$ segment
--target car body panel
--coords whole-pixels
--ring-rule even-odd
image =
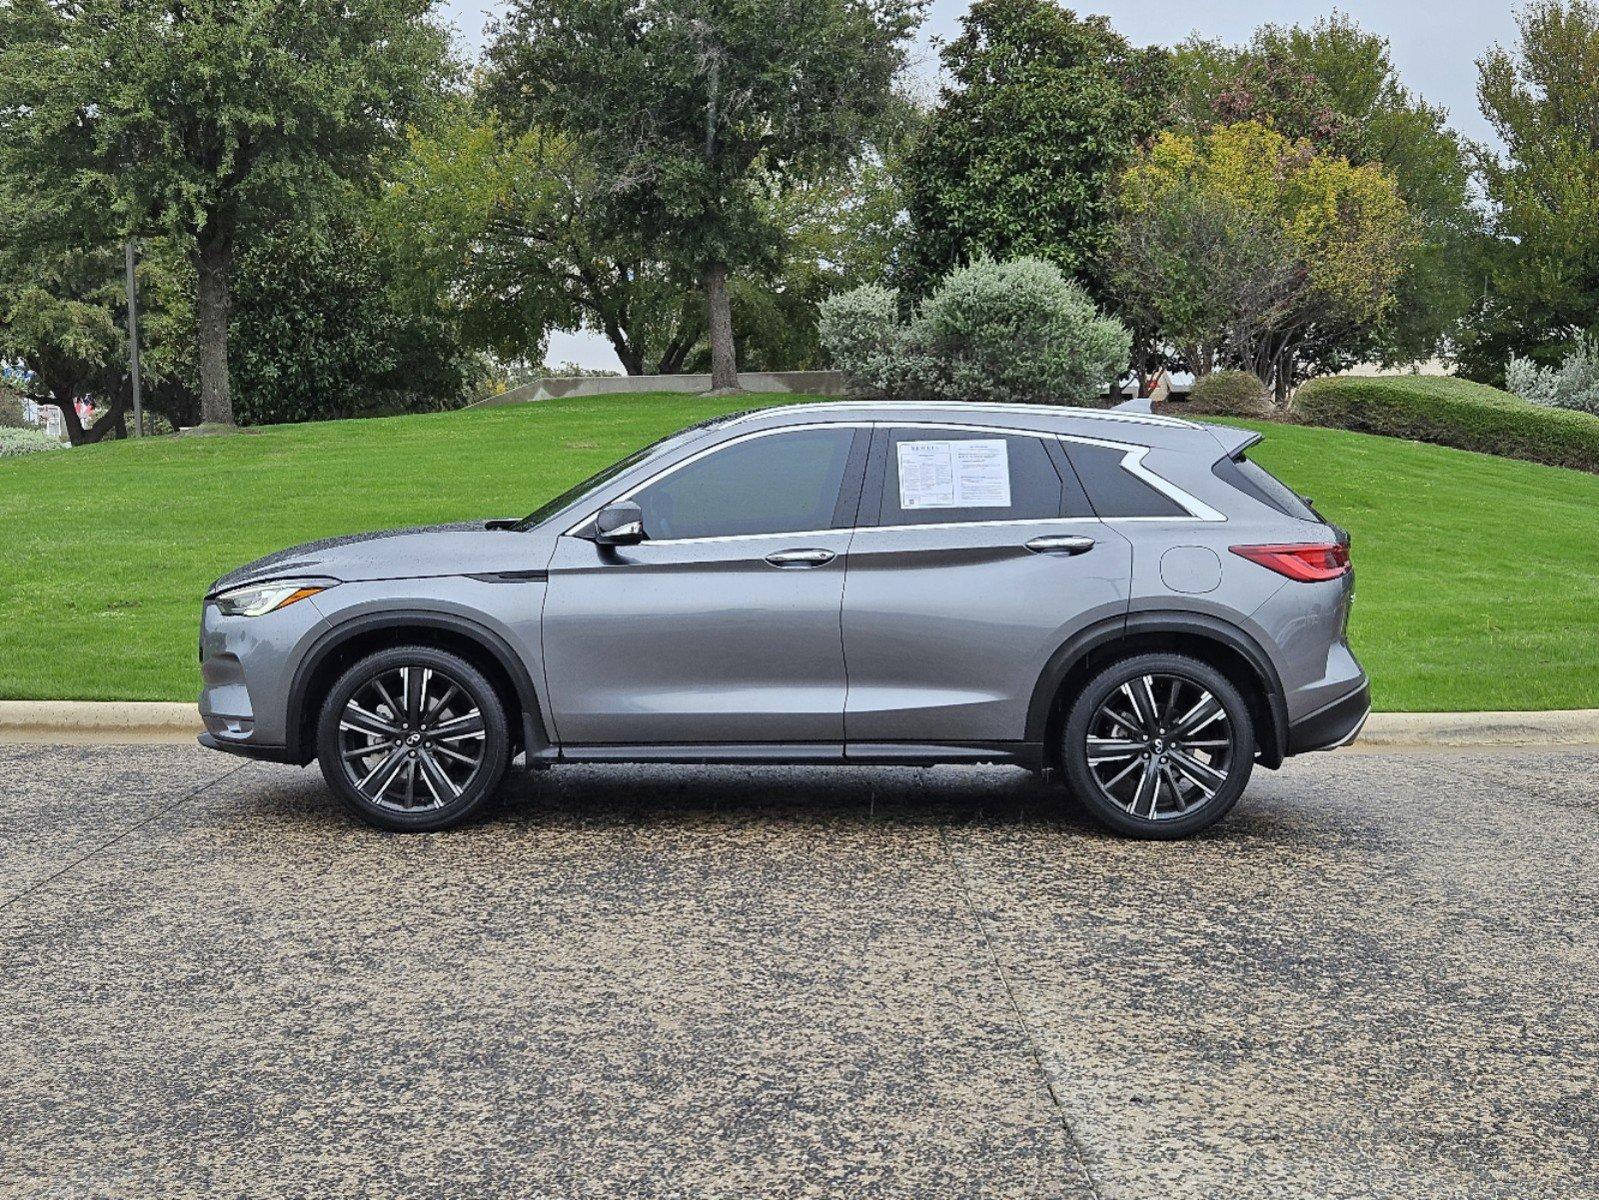
[[[562,743],[842,742],[845,673],[839,618],[850,533],[848,529],[603,547],[578,537],[561,537],[552,560],[543,629],[544,667],[552,702],[552,722]],[[814,567],[775,567],[765,559],[775,552],[811,549],[831,551],[833,560]]]

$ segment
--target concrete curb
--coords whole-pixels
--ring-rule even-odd
[[[62,744],[191,743],[203,728],[195,705],[176,703],[55,701],[0,701],[0,743]],[[1370,717],[1356,744],[1367,747],[1444,746],[1530,746],[1599,745],[1599,709],[1533,712],[1429,713],[1376,713]]]

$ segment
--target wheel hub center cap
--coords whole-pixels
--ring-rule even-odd
[[[407,739],[408,744],[413,745],[417,745],[421,740],[420,734],[412,733]]]

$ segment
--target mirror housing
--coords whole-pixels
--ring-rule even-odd
[[[643,541],[646,537],[643,525],[642,512],[638,504],[630,501],[618,501],[601,508],[594,518],[594,541],[601,546],[618,546],[633,545]]]

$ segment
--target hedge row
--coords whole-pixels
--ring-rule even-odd
[[[1599,417],[1576,411],[1532,405],[1507,392],[1474,382],[1448,377],[1395,376],[1389,377],[1326,377],[1307,382],[1295,393],[1290,418],[1301,423],[1391,436],[1599,473]]]

